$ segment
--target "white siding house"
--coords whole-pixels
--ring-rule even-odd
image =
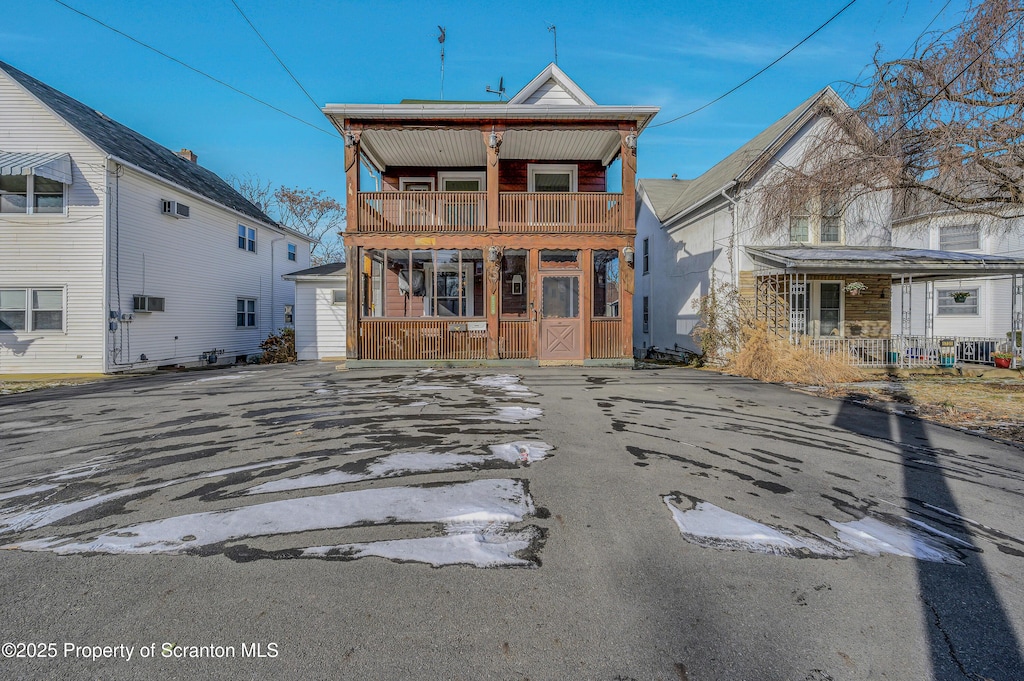
[[[295,314],[295,338],[297,359],[305,360],[343,359],[346,355],[346,310],[347,275],[344,263],[323,265],[285,275],[283,279],[295,282],[296,297]]]
[[[168,365],[233,360],[259,351],[259,342],[273,331],[289,323],[294,306],[294,284],[280,279],[284,273],[309,267],[309,239],[280,227],[215,174],[197,164],[191,152],[178,155],[58,91],[0,61],[0,373],[65,372],[114,372]]]

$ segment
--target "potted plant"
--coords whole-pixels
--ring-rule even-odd
[[[964,303],[970,297],[971,293],[968,291],[957,290],[959,291],[952,291],[950,294],[953,299],[955,303]]]
[[[1011,363],[1015,356],[1013,352],[997,351],[992,354],[992,356],[995,366],[999,368],[1010,368]]]
[[[849,295],[854,296],[859,296],[863,292],[867,290],[866,285],[861,282],[856,282],[856,281],[848,284],[843,288]]]

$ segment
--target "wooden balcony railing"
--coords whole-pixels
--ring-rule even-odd
[[[502,319],[499,323],[499,357],[503,359],[523,359],[532,357],[534,353],[531,347],[533,323],[527,319]]]
[[[486,227],[486,192],[426,192],[405,191],[401,192],[363,192],[358,194],[358,231],[375,232],[431,231],[461,233],[484,231]]]
[[[357,199],[358,231],[394,233],[412,232],[471,233],[487,231],[487,192],[432,192],[393,191],[389,192],[360,192]],[[503,233],[621,233],[632,223],[625,220],[622,209],[622,193],[564,193],[504,192],[499,195],[498,230]]]
[[[476,327],[485,320],[479,319],[447,318],[443,319],[364,319],[359,322],[359,335],[360,357],[364,359],[385,360],[455,359],[487,359],[487,334],[485,324],[481,330]]]
[[[623,231],[622,194],[614,193],[562,193],[506,192],[499,195],[499,231],[507,233],[554,232],[571,233],[613,233]]]
[[[610,359],[623,357],[622,320],[617,318],[596,318],[591,320],[591,357],[597,359]]]

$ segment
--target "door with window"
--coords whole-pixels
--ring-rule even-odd
[[[476,193],[484,192],[486,188],[486,172],[440,172],[438,176],[439,188],[441,192],[451,193],[442,196],[444,225],[464,231],[485,227],[486,210],[484,204],[485,194],[472,195],[458,194],[471,192]]]
[[[577,165],[528,164],[528,191],[539,194],[547,194],[551,196],[536,196],[531,202],[532,209],[530,219],[533,224],[569,224],[575,221],[575,206],[572,199],[565,195],[577,192],[578,172]]]
[[[570,361],[583,359],[583,351],[582,338],[583,334],[582,317],[580,310],[580,274],[558,273],[542,274],[540,278],[541,289],[538,354],[538,360],[559,360]]]
[[[842,336],[843,311],[842,306],[842,282],[817,282],[815,287],[816,291],[814,310],[814,317],[815,335],[820,337],[833,336]]]

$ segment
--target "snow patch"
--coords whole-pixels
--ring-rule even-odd
[[[866,517],[860,520],[843,523],[828,521],[837,531],[839,541],[850,550],[876,556],[883,554],[890,554],[914,558],[926,561],[963,565],[953,550],[936,540],[907,528],[902,528],[884,523],[874,517]]]
[[[513,397],[531,397],[536,395],[527,387],[520,382],[520,377],[509,374],[503,374],[499,375],[482,377],[472,381],[473,384],[489,388],[498,389],[504,391]]]
[[[498,408],[496,415],[497,420],[510,423],[517,423],[538,418],[543,415],[543,411],[539,408],[533,407],[508,406]],[[477,417],[483,420],[488,420],[493,417],[487,416],[482,417]]]

